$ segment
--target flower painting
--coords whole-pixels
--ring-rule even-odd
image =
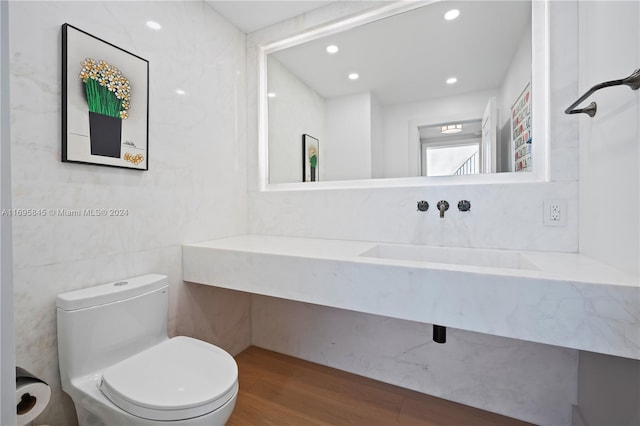
[[[110,65],[103,60],[97,61],[87,58],[81,62],[81,70],[79,76],[85,86],[86,95],[89,111],[122,119],[126,119],[130,100],[130,83],[122,74],[118,68]]]
[[[319,140],[307,134],[303,134],[303,182],[312,182],[319,181]]]
[[[148,170],[148,61],[67,24],[62,27],[63,38],[63,132],[62,161],[92,164]]]

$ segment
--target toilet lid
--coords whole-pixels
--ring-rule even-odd
[[[180,420],[205,415],[219,408],[232,398],[237,390],[237,365],[233,357],[220,348],[202,341],[187,337],[179,336],[168,340],[104,370],[100,386],[101,391],[117,406],[133,415],[152,420]]]

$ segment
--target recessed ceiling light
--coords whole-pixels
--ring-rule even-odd
[[[160,24],[154,21],[147,21],[146,24],[149,28],[156,30],[160,30],[162,27]]]
[[[183,95],[187,93],[182,89],[176,89],[175,92],[180,95]]]
[[[330,45],[326,47],[326,49],[327,53],[332,54],[333,54],[337,53],[339,49],[338,46],[334,45]]]
[[[269,92],[267,96],[270,98],[275,98],[277,96],[275,92]]]
[[[448,84],[453,84],[457,82],[457,78],[455,77],[451,77],[446,80],[447,85]]]
[[[359,78],[359,74],[355,73],[352,73],[348,75],[348,78],[351,80],[357,80]]]
[[[445,13],[444,18],[447,20],[453,20],[457,18],[460,14],[460,11],[457,9],[452,9]]]

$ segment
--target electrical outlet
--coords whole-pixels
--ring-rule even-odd
[[[543,224],[546,226],[567,226],[567,203],[565,199],[553,199],[549,200],[544,200],[543,207]]]

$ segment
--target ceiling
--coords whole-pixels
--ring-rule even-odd
[[[250,33],[309,11],[324,6],[334,1],[296,0],[286,0],[282,1],[264,0],[254,0],[250,1],[240,0],[231,1],[227,0],[222,1],[216,0],[204,0],[213,8],[242,31],[246,33]]]
[[[327,98],[371,91],[383,105],[411,102],[499,88],[523,36],[531,33],[531,3],[524,1],[442,1],[365,25],[275,52],[270,54],[321,96]],[[443,14],[453,8],[461,10],[460,16],[452,21],[444,21]],[[327,54],[325,50],[328,44],[336,44],[340,50],[334,55]],[[459,81],[453,85],[446,85],[445,80],[454,75]],[[357,81],[348,80],[347,75],[354,72],[361,76]]]
[[[451,140],[469,139],[482,138],[482,120],[468,120],[466,121],[456,121],[448,123],[442,123],[442,125],[447,124],[462,124],[462,131],[454,134],[443,134],[441,131],[441,125],[423,126],[418,127],[420,141],[435,142],[445,142]]]

